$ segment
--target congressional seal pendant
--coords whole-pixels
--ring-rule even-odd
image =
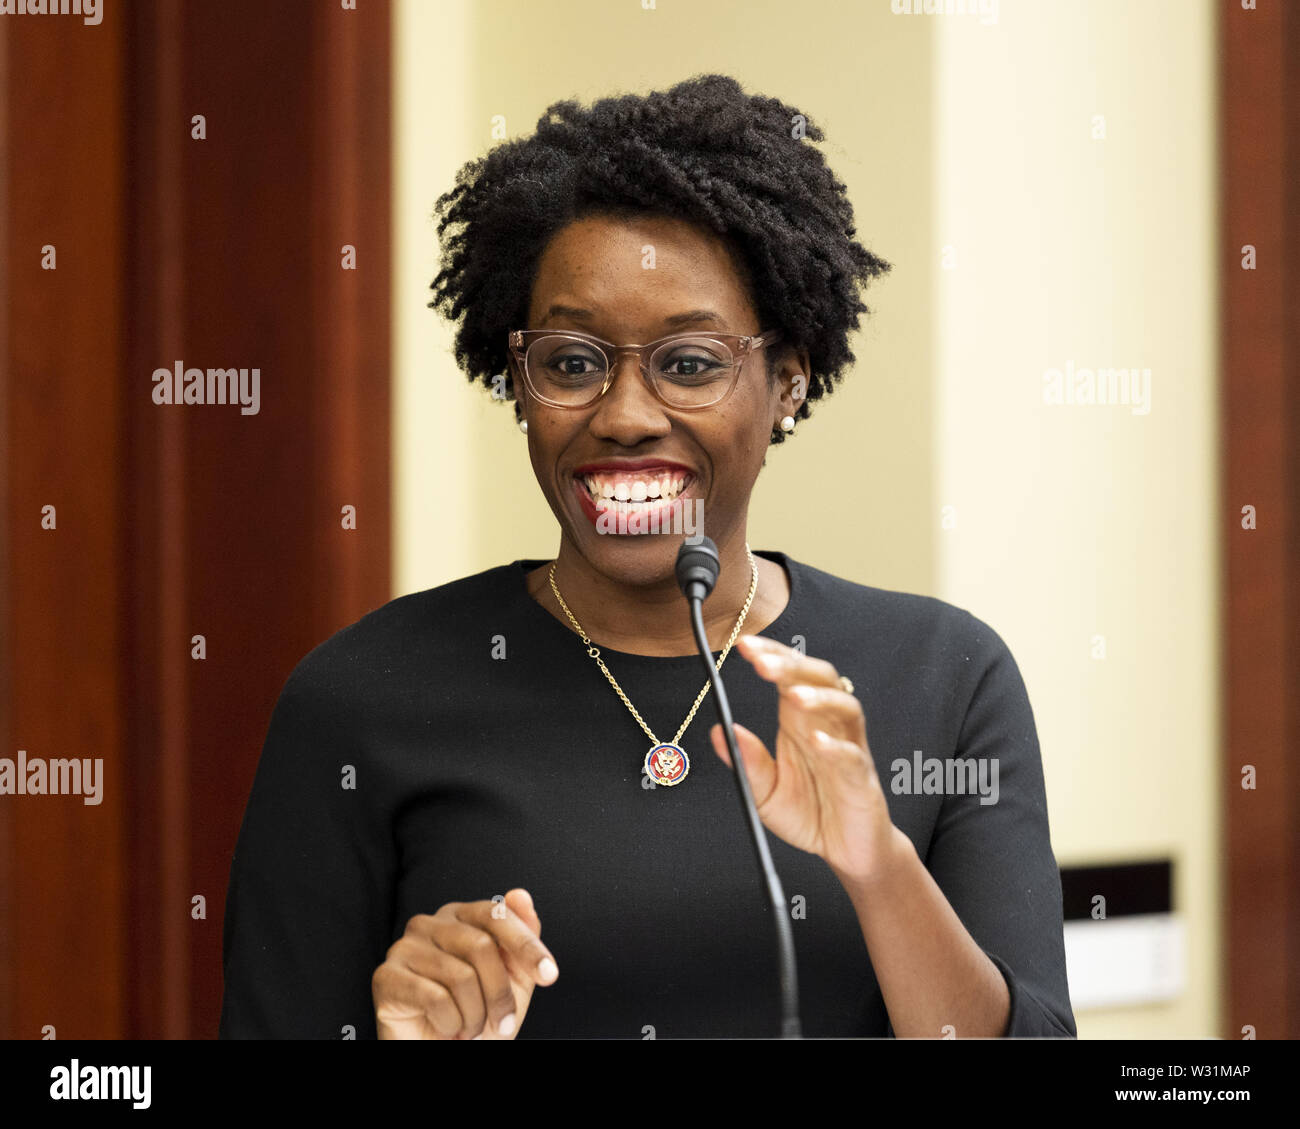
[[[683,748],[671,743],[661,743],[650,750],[645,758],[644,773],[657,785],[674,786],[684,780],[689,771],[689,760]]]

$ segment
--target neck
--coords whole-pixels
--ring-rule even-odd
[[[568,539],[563,537],[555,568],[555,581],[565,602],[593,643],[628,653],[658,656],[688,655],[696,652],[687,601],[677,584],[674,570],[661,574],[662,564],[648,565],[639,575],[614,579],[596,570]],[[727,644],[750,590],[752,575],[742,531],[718,545],[721,569],[716,587],[702,605],[705,628],[712,651],[721,651]],[[783,609],[787,595],[775,591],[769,568],[785,576],[781,567],[755,557],[760,579],[741,633],[752,633],[765,627]],[[572,625],[550,590],[549,563],[531,575],[529,588],[535,598],[572,631]]]

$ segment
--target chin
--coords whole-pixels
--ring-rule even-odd
[[[663,536],[607,536],[588,531],[576,543],[583,556],[601,573],[633,583],[656,581],[673,572],[681,539]]]

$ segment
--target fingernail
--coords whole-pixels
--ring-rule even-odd
[[[770,674],[779,674],[782,670],[784,666],[784,661],[777,656],[771,655],[760,655],[756,661],[762,670]]]
[[[498,1031],[500,1035],[507,1037],[513,1033],[516,1027],[516,1022],[514,1014],[508,1014],[498,1023]]]
[[[558,974],[558,969],[554,961],[549,958],[543,958],[538,967],[539,974],[543,980],[549,981],[555,979]]]
[[[802,685],[798,685],[791,688],[792,695],[803,705],[810,705],[816,702],[817,698],[817,692],[811,687]]]

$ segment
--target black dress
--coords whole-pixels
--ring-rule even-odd
[[[707,732],[717,719],[709,694],[680,742],[690,758],[689,776],[678,786],[647,789],[641,767],[650,742],[573,632],[531,599],[524,576],[541,561],[519,561],[394,600],[319,645],[292,671],[273,714],[233,858],[225,918],[222,1037],[375,1038],[371,976],[412,915],[525,887],[531,893],[560,978],[536,989],[518,1038],[774,1037],[780,1027],[775,934],[731,770],[714,754]],[[1065,970],[1060,879],[1050,844],[1040,755],[1031,707],[1015,661],[1003,641],[975,616],[936,599],[857,585],[773,552],[760,553],[785,567],[792,587],[788,607],[761,634],[828,660],[853,681],[893,822],[906,833],[963,923],[1009,982],[1011,1036],[1074,1036]],[[792,908],[804,1036],[884,1036],[892,1033],[854,909],[827,864],[767,833],[772,856]],[[706,680],[699,657],[639,657],[602,648],[609,669],[661,742],[672,739]],[[775,749],[777,692],[736,653],[722,667],[735,718]],[[944,759],[983,759],[983,772],[956,786]]]

